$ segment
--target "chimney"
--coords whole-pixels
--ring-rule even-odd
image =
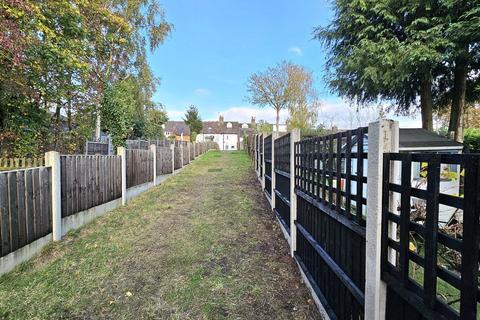
[[[338,131],[338,127],[335,125],[333,125],[331,130],[333,133],[337,133]]]
[[[222,125],[224,121],[224,116],[223,115],[219,115],[219,121]]]

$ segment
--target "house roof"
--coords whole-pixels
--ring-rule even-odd
[[[183,135],[190,135],[190,129],[187,124],[183,121],[169,121],[167,122],[166,122],[164,131],[167,132],[172,133],[178,136],[180,136],[183,132]]]
[[[463,144],[457,142],[446,138],[442,136],[424,129],[418,128],[401,128],[399,134],[399,146],[400,150],[418,150],[451,149],[459,150],[463,149]]]
[[[250,130],[246,128],[242,128],[243,123],[242,123],[235,121],[204,121],[203,124],[202,132],[200,133],[207,134],[240,134],[244,132]],[[229,124],[230,122],[231,126],[229,129],[227,126],[228,122]],[[250,124],[249,127],[250,129]]]

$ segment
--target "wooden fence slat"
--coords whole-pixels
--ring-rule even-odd
[[[8,200],[8,192],[1,192],[0,195],[0,236],[1,244],[0,249],[2,257],[10,252],[10,225],[9,221]],[[8,181],[7,174],[0,174],[0,190],[7,190],[8,186]]]
[[[8,172],[8,186],[9,208],[10,230],[10,237],[11,251],[17,250],[19,246],[19,238],[18,215],[17,190],[17,172]]]
[[[41,225],[42,221],[40,202],[40,187],[41,189],[40,183],[39,170],[33,170],[32,172],[33,192],[33,202],[34,208],[33,212],[34,230],[34,235],[35,239],[41,238],[40,237],[41,233]]]
[[[26,215],[26,225],[27,243],[31,243],[35,239],[34,228],[34,200],[33,191],[32,170],[27,170],[25,173],[25,194],[26,204],[25,208],[26,212],[25,217]]]
[[[17,182],[16,189],[17,197],[17,204],[18,228],[19,226],[18,232],[19,240],[18,238],[19,248],[27,244],[26,218],[25,201],[25,170],[21,170],[17,172]]]

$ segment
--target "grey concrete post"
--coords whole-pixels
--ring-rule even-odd
[[[187,142],[188,154],[188,160],[190,164],[191,158],[191,150],[190,146],[191,142]]]
[[[61,226],[62,228],[61,196],[61,177],[60,154],[55,151],[45,152],[45,165],[51,167],[51,181],[52,185],[51,190],[52,216],[52,233],[53,241],[60,241],[62,237],[62,233]]]
[[[121,158],[121,179],[122,201],[122,205],[126,205],[126,192],[127,186],[126,188],[127,183],[126,178],[126,149],[123,147],[118,147],[117,149],[117,153]]]
[[[171,144],[170,147],[172,155],[172,174],[176,173],[175,172],[175,145],[173,144]]]
[[[193,159],[197,158],[196,157],[196,142],[192,142],[193,148]]]
[[[296,250],[297,234],[297,229],[295,223],[297,216],[297,196],[295,193],[295,142],[300,141],[300,129],[293,129],[290,135],[290,224],[291,256],[293,257]]]
[[[181,141],[180,146],[180,151],[181,165],[183,168],[184,164],[184,160],[183,145],[183,141]]]
[[[272,212],[275,208],[275,189],[276,183],[275,164],[275,160],[274,162],[275,156],[275,140],[278,136],[278,132],[273,132],[272,135],[272,147],[271,166],[272,170],[271,177],[271,204]]]
[[[150,151],[152,152],[153,156],[153,181],[154,187],[157,183],[156,182],[157,173],[156,175],[156,145],[152,144],[151,146],[150,144]]]
[[[383,162],[383,156],[385,152],[394,152],[398,151],[399,131],[398,122],[390,120],[380,120],[369,124],[368,133],[368,160],[367,177],[368,181],[367,200],[368,208],[366,226],[366,268],[365,291],[365,319],[380,320],[385,319],[386,296],[386,284],[380,279],[381,271],[381,237],[382,207]]]

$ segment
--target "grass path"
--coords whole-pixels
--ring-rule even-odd
[[[111,212],[78,231],[71,233],[60,242],[49,246],[38,256],[0,279],[0,319],[254,319],[320,319],[306,288],[301,282],[293,261],[288,255],[288,248],[262,194],[247,156],[240,152],[210,152],[195,161],[172,179],[140,196],[127,205]]]

